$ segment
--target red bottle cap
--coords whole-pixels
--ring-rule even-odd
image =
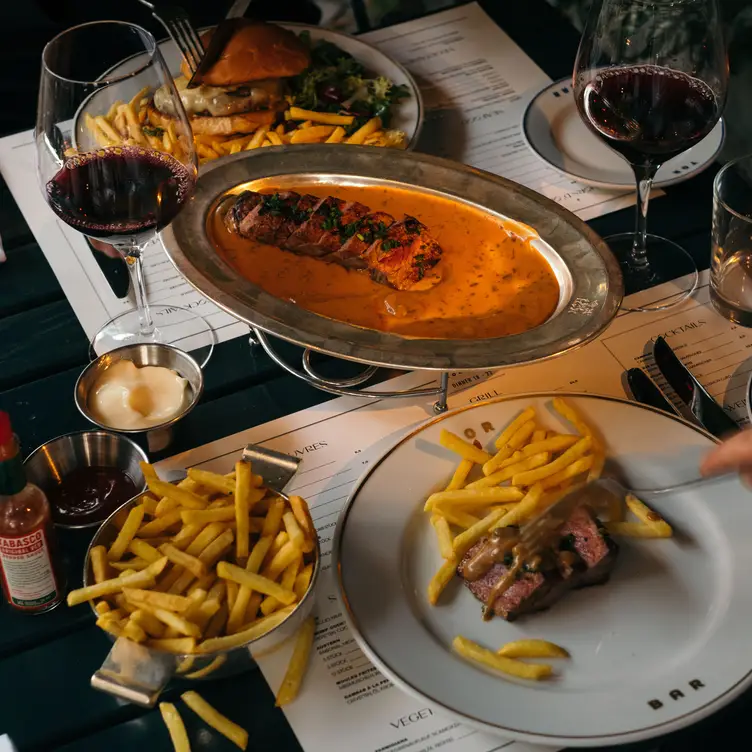
[[[11,441],[13,437],[12,427],[11,425],[9,413],[0,410],[0,445],[5,444]]]

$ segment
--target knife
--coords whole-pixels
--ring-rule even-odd
[[[250,0],[235,0],[224,20],[220,22],[214,31],[208,47],[205,51],[197,69],[187,84],[187,89],[195,88],[201,84],[201,79],[217,60],[236,28],[238,19],[242,17],[250,4]]]
[[[709,432],[718,438],[722,438],[732,432],[736,432],[740,429],[737,424],[709,394],[685,366],[681,362],[663,337],[658,337],[653,346],[653,354],[656,364],[663,375],[679,397],[688,407],[697,421]]]
[[[679,415],[678,411],[648,375],[641,368],[632,368],[627,371],[626,376],[627,383],[634,399],[643,404],[666,412],[673,415]]]

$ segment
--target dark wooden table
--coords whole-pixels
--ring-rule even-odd
[[[71,752],[141,750],[156,752],[172,749],[159,713],[128,705],[89,688],[89,678],[111,647],[107,637],[95,626],[88,607],[62,608],[38,618],[14,614],[2,603],[0,611],[0,733],[8,733],[22,752],[59,749]],[[0,180],[0,231],[9,260],[0,266],[0,409],[9,411],[27,452],[52,437],[89,426],[73,404],[73,386],[87,359],[87,340],[57,281],[4,184]],[[170,453],[188,449],[323,401],[329,397],[288,376],[242,338],[219,345],[206,371],[206,390],[200,405],[185,419]],[[554,80],[570,73],[578,41],[576,32],[558,13],[541,0],[502,4],[489,0],[485,9]],[[288,752],[301,749],[259,671],[201,686],[205,698],[249,730],[249,749]],[[711,187],[715,167],[685,183],[672,188],[650,208],[650,230],[679,242],[691,251],[702,269],[708,266],[710,243]],[[668,752],[700,752],[715,747],[743,749],[746,714],[752,712],[752,693],[747,693],[718,714],[683,732],[628,749]],[[69,587],[79,587],[83,555],[90,533],[63,535]],[[204,732],[199,740],[193,714],[183,713],[196,750],[229,750],[236,749],[219,734]],[[590,222],[594,229],[604,235],[632,228],[633,212],[627,209]],[[293,355],[295,348],[284,346],[283,350]],[[322,719],[322,723],[336,723],[336,719]]]

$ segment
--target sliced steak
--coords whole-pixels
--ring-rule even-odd
[[[435,268],[442,255],[442,250],[424,225],[414,217],[405,217],[401,223],[385,212],[370,212],[368,207],[358,202],[347,201],[331,196],[324,199],[289,191],[264,194],[248,191],[240,195],[228,209],[224,203],[220,208],[227,229],[244,237],[290,251],[338,263],[349,268],[368,269],[373,280],[400,290],[418,291],[428,289],[441,281],[441,271]]]
[[[414,217],[407,217],[402,221],[391,225],[388,229],[385,238],[376,241],[364,255],[373,279],[379,283],[386,284],[399,290],[419,290],[428,289],[441,281],[441,274],[432,268],[441,260],[442,251],[439,245],[430,235],[426,226]]]
[[[379,237],[385,236],[388,228],[395,222],[394,217],[384,212],[374,212],[362,217],[350,233],[348,228],[349,237],[333,255],[332,260],[336,261],[349,268],[367,269],[367,260],[364,254],[375,241]]]
[[[259,242],[269,244],[274,244],[278,233],[284,233],[290,225],[293,210],[301,197],[298,193],[291,191],[282,191],[272,194],[261,194],[261,199],[251,211],[238,221],[238,232],[243,236],[255,239]]]
[[[511,622],[522,615],[547,609],[564,596],[569,590],[602,583],[608,580],[619,549],[589,510],[585,506],[577,508],[558,532],[555,547],[550,551],[554,565],[540,571],[520,571],[510,586],[495,599],[493,613]],[[485,543],[487,539],[483,539],[468,551],[458,566],[458,574],[475,597],[485,604],[494,587],[509,571],[512,563],[510,556],[508,561],[496,563],[481,577],[473,581],[466,580],[463,568]]]
[[[326,255],[336,254],[341,248],[344,242],[352,235],[356,228],[360,219],[369,213],[369,208],[358,202],[346,202],[341,208],[341,214],[338,224],[324,233],[319,240],[317,245],[324,249]],[[332,256],[331,260],[338,261],[337,256]]]
[[[318,257],[326,255],[331,252],[326,245],[319,244],[326,234],[337,230],[343,213],[343,208],[349,203],[330,196],[320,202],[310,215],[307,221],[302,222],[283,244],[286,249],[294,252]],[[337,249],[342,242],[338,241]]]
[[[243,234],[240,230],[242,220],[250,214],[261,202],[263,198],[261,194],[249,191],[245,191],[236,197],[224,216],[224,222],[228,231],[234,233]]]
[[[596,516],[590,513],[586,507],[578,507],[560,530],[562,541],[569,543],[568,547],[578,555],[587,566],[586,570],[574,586],[579,587],[604,583],[608,580],[618,552],[618,546],[605,530]]]

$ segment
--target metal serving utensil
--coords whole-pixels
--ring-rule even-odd
[[[612,476],[603,476],[593,481],[574,486],[527,523],[520,528],[520,540],[525,543],[533,543],[546,532],[563,523],[579,505],[587,503],[588,498],[595,494],[605,491],[623,501],[628,494],[640,499],[673,494],[728,480],[735,476],[731,472],[720,475],[696,478],[692,480],[672,485],[652,488],[632,489]]]
[[[301,459],[256,445],[248,444],[241,455],[243,460],[251,463],[253,470],[263,478],[264,484],[267,488],[285,500],[289,501],[289,496],[282,490],[296,473]]]
[[[187,13],[183,8],[165,3],[153,3],[148,0],[137,0],[151,10],[153,17],[162,24],[179,49],[186,60],[192,73],[196,71],[204,54],[204,49],[200,37],[193,26]]]

